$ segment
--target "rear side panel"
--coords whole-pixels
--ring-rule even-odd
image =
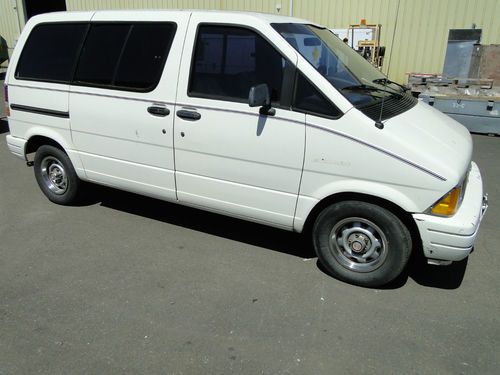
[[[70,129],[70,117],[68,104],[69,96],[69,85],[65,83],[45,82],[16,78],[16,71],[22,52],[30,34],[38,24],[51,23],[59,21],[70,22],[81,22],[90,21],[93,12],[82,12],[80,13],[56,13],[33,17],[26,25],[14,51],[12,57],[6,77],[9,93],[10,117],[8,118],[11,138],[9,144],[21,145],[34,136],[42,136],[50,138],[59,143],[68,153],[79,176],[83,177],[83,170],[80,162],[73,152]],[[46,43],[52,43],[49,39]],[[24,153],[23,149],[18,151]],[[33,64],[38,63],[33,60]]]

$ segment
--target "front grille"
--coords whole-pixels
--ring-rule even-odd
[[[407,94],[402,94],[401,96],[393,95],[384,99],[382,107],[382,100],[357,107],[363,113],[374,121],[378,121],[380,117],[380,113],[382,108],[382,112],[381,120],[386,120],[402,113],[412,108],[417,104],[418,100],[411,95]]]

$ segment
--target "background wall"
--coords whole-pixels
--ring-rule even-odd
[[[24,18],[24,12],[22,8],[18,9],[17,4],[14,8],[15,1],[14,3],[10,0],[0,0],[0,34],[7,42],[9,50],[9,56],[13,48],[14,42],[18,37],[20,33],[20,29],[24,24],[23,20]],[[18,11],[22,15],[18,17]]]
[[[383,71],[392,79],[406,83],[406,72],[419,72],[442,73],[449,28],[469,28],[474,24],[483,30],[482,44],[500,44],[500,0],[293,0],[293,16],[308,19],[331,28],[345,28],[352,23],[358,23],[362,17],[369,23],[382,23],[381,43],[387,47]],[[275,6],[281,3],[281,15],[290,15],[290,0],[66,0],[68,10],[116,9],[139,8],[180,8],[203,9],[244,10],[272,13],[278,13]],[[12,0],[0,0],[0,34],[5,36],[10,46],[12,35],[17,32],[14,26],[2,26],[4,18],[15,19],[12,15]],[[391,60],[391,46],[393,42],[392,62]]]

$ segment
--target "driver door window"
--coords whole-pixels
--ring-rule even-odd
[[[228,26],[206,26],[200,26],[196,43],[188,93],[191,97],[214,98],[228,101],[247,102],[250,88],[254,85],[264,83],[268,85],[271,95],[271,100],[275,105],[279,105],[281,101],[284,70],[286,65],[285,60],[266,40],[252,30]]]

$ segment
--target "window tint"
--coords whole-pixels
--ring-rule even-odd
[[[18,64],[16,72],[16,77],[22,79],[29,79],[62,82],[67,82],[71,81],[79,49],[84,38],[87,28],[87,24],[41,24],[33,29],[25,45]]]
[[[235,27],[217,26],[200,26],[198,34],[190,82],[189,95],[194,96],[219,98],[226,100],[246,102],[248,98],[250,87],[257,84],[267,83],[271,93],[271,100],[276,103],[280,103],[283,79],[283,72],[287,63],[275,49],[264,39],[256,33],[250,30]]]
[[[96,24],[92,25],[80,58],[75,78],[75,82],[119,89],[128,89],[145,91],[153,89],[159,81],[175,32],[175,24],[169,23],[139,23],[135,24]]]
[[[118,86],[142,89],[153,88],[158,82],[168,53],[173,39],[175,28],[175,24],[138,24],[133,26],[132,30],[123,53],[116,75],[114,85]]]
[[[131,25],[119,24],[112,25],[100,24],[92,25],[84,47],[79,62],[75,78],[76,82],[88,83],[100,85],[110,85],[113,81],[114,72]]]
[[[306,79],[300,72],[297,76],[297,81],[293,109],[313,114],[329,117],[338,117],[342,115],[341,111],[335,106]]]

